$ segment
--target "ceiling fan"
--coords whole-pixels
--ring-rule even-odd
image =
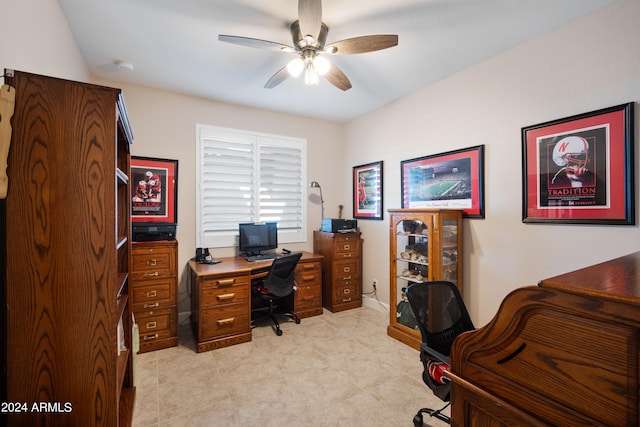
[[[325,55],[342,55],[364,53],[389,48],[398,45],[398,35],[373,35],[357,37],[338,41],[325,46],[328,30],[327,25],[322,22],[322,11],[321,0],[299,0],[298,7],[298,19],[290,25],[293,46],[289,46],[275,42],[252,38],[228,35],[218,35],[219,41],[257,48],[293,53],[300,55],[274,74],[265,84],[264,88],[272,88],[278,85],[290,76],[297,77],[304,71],[306,84],[318,84],[319,76],[323,76],[333,85],[344,91],[352,87],[351,83],[345,74],[337,67],[329,62]]]

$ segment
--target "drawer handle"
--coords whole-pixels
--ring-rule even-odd
[[[235,277],[230,279],[218,280],[217,283],[221,286],[228,286],[233,285],[236,281]]]
[[[235,323],[235,317],[231,317],[233,318],[222,319],[218,320],[217,323],[220,326],[231,325]]]
[[[347,251],[350,250],[350,245],[346,244],[347,245],[343,245],[343,249]]]
[[[343,269],[343,272],[350,272],[351,268],[347,266],[348,267],[344,267]]]
[[[143,276],[144,278],[153,277],[157,277],[159,274],[159,272],[155,271],[157,272],[151,273],[153,274],[144,273]]]
[[[156,297],[157,295],[157,294],[156,290],[152,290],[154,291],[149,291],[145,293],[146,297]]]
[[[304,263],[306,264],[302,264],[303,268],[307,270],[314,269],[315,267],[316,266],[312,263]]]
[[[346,288],[348,289],[344,289],[343,291],[343,294],[350,294],[350,289]]]
[[[147,260],[146,263],[147,266],[155,266],[157,263],[156,259],[151,259],[153,260]]]
[[[157,322],[149,322],[146,324],[146,328],[149,329],[153,329],[157,327]]]
[[[309,281],[315,279],[315,275],[304,275],[303,277],[302,275],[302,280],[305,281]]]
[[[158,334],[154,334],[152,335],[144,336],[143,339],[145,341],[153,340],[158,338],[159,335]]]
[[[352,277],[350,276],[344,276],[343,279],[345,281],[351,280]]]
[[[217,295],[217,297],[219,301],[223,301],[230,300],[235,298],[235,293],[231,293],[229,294]]]
[[[352,301],[352,298],[346,298],[341,301],[345,302],[349,302]]]
[[[349,258],[353,255],[350,253],[346,253],[342,255],[344,256],[342,257],[347,258]]]
[[[144,307],[145,309],[150,308],[155,308],[159,306],[159,303],[157,302],[153,304],[144,304]]]

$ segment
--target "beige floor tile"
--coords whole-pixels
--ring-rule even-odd
[[[418,351],[386,335],[389,314],[364,307],[337,313],[325,310],[323,315],[304,319],[300,324],[282,322],[283,335],[277,337],[267,321],[253,329],[251,342],[202,353],[196,353],[192,332],[188,321],[179,325],[179,347],[138,355],[136,359],[137,395],[133,427],[222,426],[226,427],[255,425],[276,427],[305,425],[322,427],[369,426],[410,426],[416,411],[423,406],[439,407],[444,406],[422,382]],[[443,426],[442,421],[425,418],[425,425]]]

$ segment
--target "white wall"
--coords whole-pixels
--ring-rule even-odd
[[[517,287],[536,284],[540,279],[640,250],[640,234],[638,226],[610,226],[523,224],[521,220],[522,195],[521,184],[521,128],[531,125],[640,99],[640,3],[636,0],[619,0],[606,8],[479,64],[352,122],[346,126],[345,191],[350,191],[351,166],[384,159],[384,209],[400,207],[400,160],[485,144],[485,219],[466,219],[464,229],[464,296],[475,323],[480,326],[492,318],[505,295]],[[388,214],[383,221],[359,221],[365,239],[364,288],[370,291],[372,278],[378,278],[381,284],[388,284]],[[388,303],[388,286],[379,286],[379,297]],[[636,148],[638,137],[638,108],[636,104]],[[638,203],[638,176],[636,167],[636,212]],[[367,150],[362,150],[362,141],[367,141]]]
[[[132,155],[173,159],[178,159],[178,222],[177,239],[179,243],[179,270],[182,275],[189,259],[194,256],[196,244],[195,211],[195,155],[196,139],[195,128],[197,123],[303,138],[307,139],[308,181],[317,180],[322,185],[326,215],[337,216],[337,206],[344,197],[341,173],[334,171],[335,154],[342,151],[343,126],[335,123],[242,107],[149,88],[111,83],[107,81],[97,81],[101,84],[119,87],[123,90],[125,100],[134,135]],[[313,230],[319,228],[321,221],[321,208],[317,190],[307,188],[308,230],[306,243],[280,245],[293,250],[313,251]],[[187,275],[180,279],[179,294],[179,313],[190,312],[190,301],[186,286]],[[214,257],[233,256],[237,253],[235,248],[215,248],[210,251]]]
[[[179,261],[182,268],[195,249],[194,196],[195,126],[196,122],[306,138],[309,142],[309,180],[318,180],[323,187],[326,217],[337,217],[339,203],[344,205],[346,217],[351,216],[351,173],[354,166],[384,159],[384,208],[400,207],[400,160],[485,144],[485,219],[464,220],[464,295],[476,324],[481,325],[491,319],[505,295],[513,289],[564,272],[640,249],[638,226],[571,226],[528,224],[521,223],[521,150],[520,131],[521,127],[640,99],[640,1],[620,0],[606,8],[473,67],[345,125],[240,107],[136,86],[123,86],[135,137],[132,154],[179,159]],[[3,22],[0,26],[0,56],[3,67],[83,81],[91,79],[56,0],[0,0]],[[388,304],[388,214],[383,221],[358,221],[364,236],[364,291],[369,291],[372,278],[380,280],[378,297]],[[320,211],[315,190],[309,190],[309,229],[320,225]],[[188,297],[181,282],[179,311],[188,310]],[[311,231],[307,243],[288,246],[292,249],[312,249]],[[233,250],[214,250],[214,256],[230,255]],[[640,110],[636,106],[636,124]]]
[[[0,26],[0,51],[1,69],[12,69],[80,81],[89,81],[90,77],[88,70],[57,1],[53,0],[0,0],[0,15],[2,19]]]

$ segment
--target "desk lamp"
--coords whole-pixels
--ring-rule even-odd
[[[316,181],[312,181],[309,183],[309,187],[312,188],[318,188],[320,192],[321,204],[321,222],[324,217],[324,202],[322,194],[322,190],[320,184]],[[323,227],[319,228],[322,229],[322,228]]]

